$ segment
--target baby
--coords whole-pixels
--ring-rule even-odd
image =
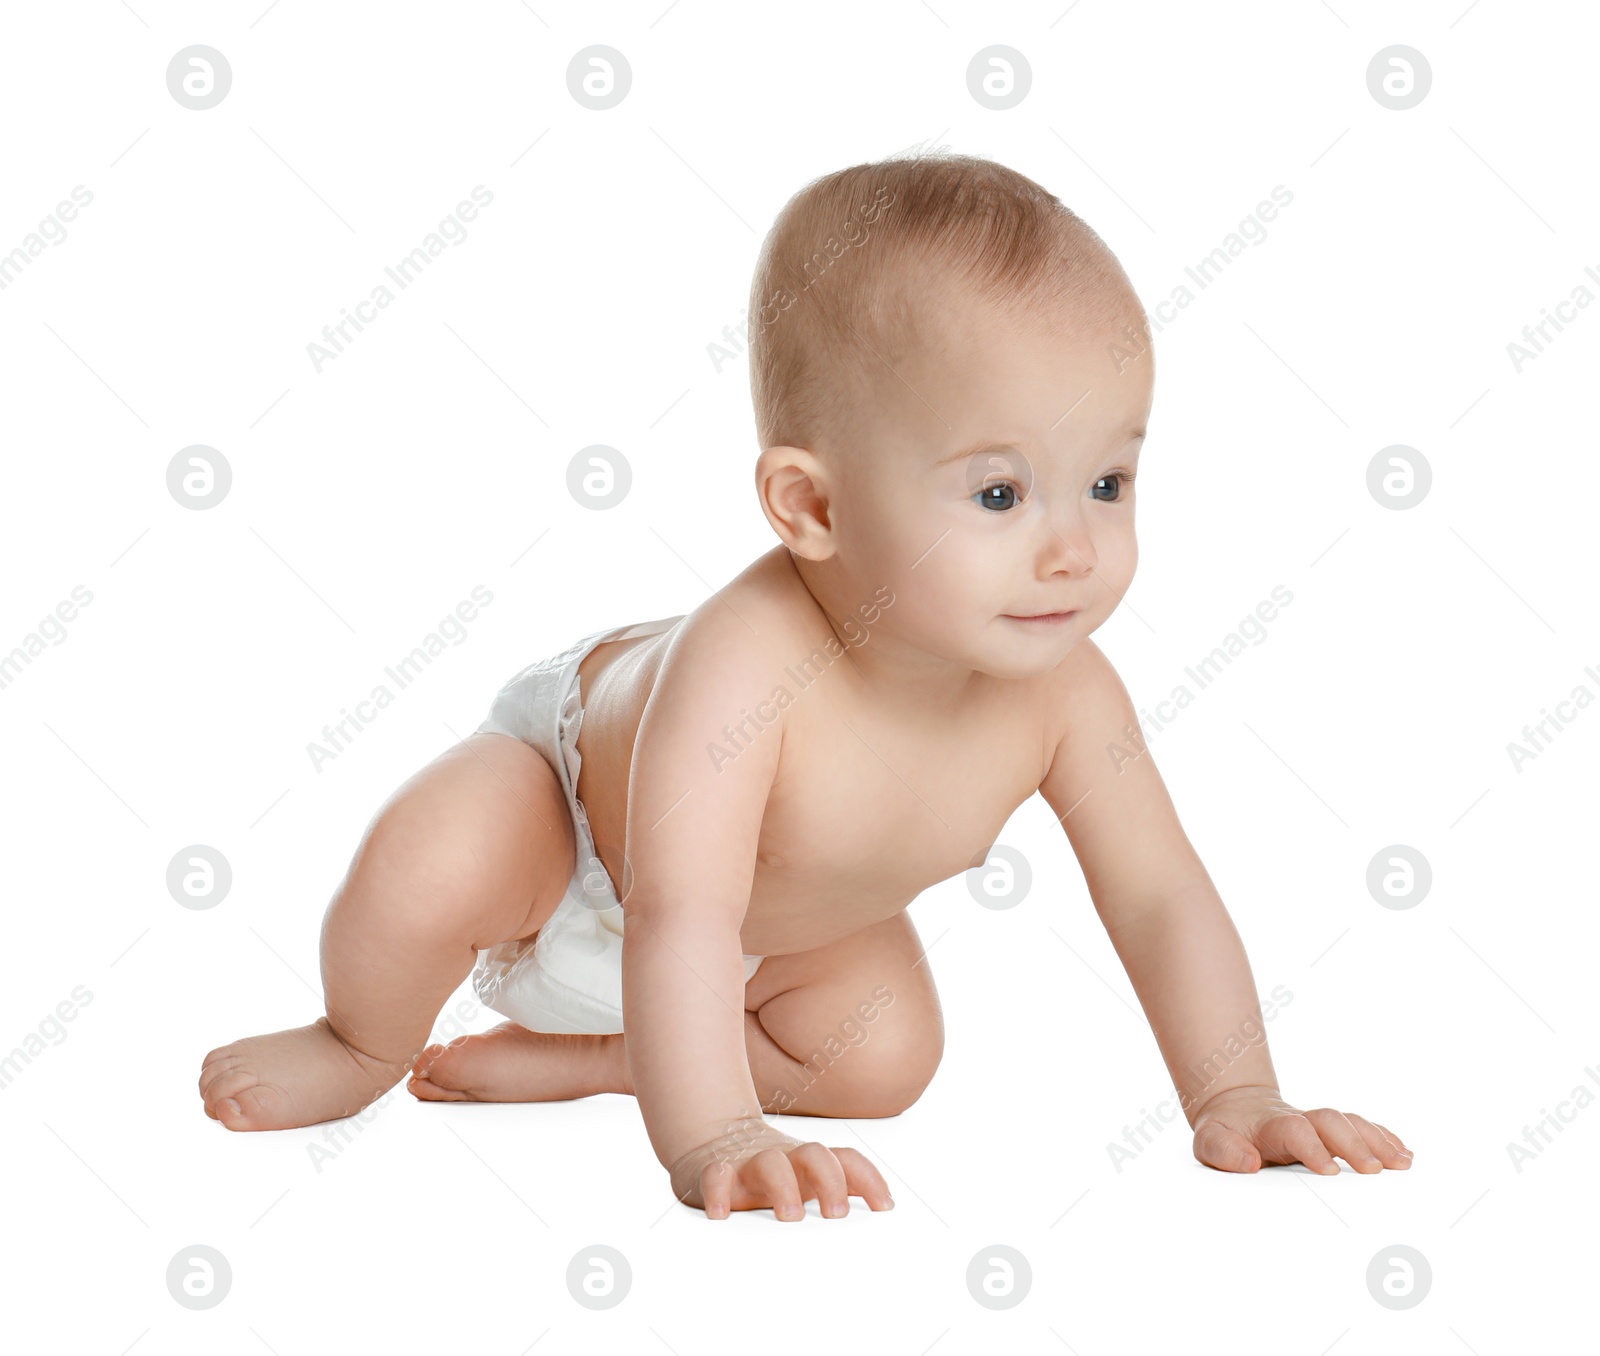
[[[1318,1173],[1408,1168],[1412,1157],[1397,1135],[1352,1112],[1295,1109],[1281,1097],[1268,1049],[1233,1035],[1261,1010],[1241,941],[1165,790],[1119,675],[1091,637],[1120,603],[1136,569],[1134,481],[1153,396],[1147,317],[1118,261],[1094,231],[1034,181],[985,159],[937,153],[862,164],[817,179],[788,202],[764,244],[750,298],[750,366],[760,445],[754,483],[779,544],[688,615],[597,632],[511,678],[477,731],[403,784],[372,821],[327,912],[320,942],[327,1013],[309,1025],[234,1042],[206,1054],[199,1084],[207,1114],[236,1132],[300,1126],[355,1114],[403,1078],[422,1100],[528,1101],[632,1093],[674,1194],[710,1217],[768,1207],[782,1220],[849,1214],[849,1197],[892,1209],[884,1176],[862,1153],[782,1134],[761,1113],[853,1118],[897,1115],[918,1099],[941,1059],[944,1029],[930,966],[906,909],[928,887],[981,864],[1012,813],[1037,791],[1057,814],[1173,1076],[1202,1163],[1231,1172],[1300,1161]],[[442,1004],[470,971],[483,1004],[510,1019],[489,1032],[423,1048]]]

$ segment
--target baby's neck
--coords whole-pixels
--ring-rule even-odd
[[[913,705],[925,712],[947,711],[967,700],[977,685],[996,681],[991,676],[906,643],[887,622],[893,609],[892,589],[868,590],[828,562],[811,562],[780,545],[779,552],[823,624],[833,632],[850,667],[870,699]]]

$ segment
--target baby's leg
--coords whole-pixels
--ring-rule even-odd
[[[944,1043],[943,1012],[922,946],[909,914],[904,912],[812,951],[768,957],[745,988],[746,1049],[763,1111],[796,1115],[849,1118],[895,1116],[917,1100],[940,1064]],[[535,1101],[565,1099],[606,1092],[634,1093],[623,1035],[581,1037],[535,1033],[508,1021],[492,1031],[463,1037],[425,1052],[409,1090],[424,1100]],[[574,1052],[584,1041],[593,1042],[595,1056],[580,1062]]]
[[[941,1063],[944,1046],[944,1016],[927,957],[908,911],[810,951],[769,957],[746,987],[746,1033],[752,1073],[764,1112],[849,1119],[900,1115],[920,1098]]]
[[[535,933],[554,912],[573,873],[575,849],[570,812],[555,772],[538,752],[511,736],[482,732],[456,745],[406,782],[381,808],[363,838],[324,919],[320,957],[327,1014],[306,1026],[237,1041],[206,1054],[199,1082],[206,1112],[231,1130],[280,1129],[344,1117],[362,1109],[401,1079],[421,1051],[443,1002],[473,967],[479,949]]]

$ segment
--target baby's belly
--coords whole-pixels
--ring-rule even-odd
[[[951,873],[931,878],[928,871],[886,874],[879,862],[871,870],[841,871],[836,861],[825,871],[773,868],[757,863],[750,904],[740,932],[745,953],[767,955],[797,953],[821,947],[894,916],[910,905],[922,891]]]

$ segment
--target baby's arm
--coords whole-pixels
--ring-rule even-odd
[[[746,1046],[741,924],[748,907],[763,816],[778,764],[783,728],[768,726],[733,759],[712,760],[709,749],[726,727],[773,690],[772,666],[755,637],[738,617],[713,613],[693,615],[674,638],[639,726],[628,799],[627,847],[633,881],[624,906],[623,991],[627,1053],[634,1090],[651,1142],[679,1198],[717,1218],[733,1210],[772,1206],[781,1219],[802,1219],[804,1200],[815,1197],[825,1217],[848,1214],[848,1195],[888,1196],[880,1174],[859,1152],[796,1140],[764,1122]]]
[[[1326,1108],[1301,1113],[1282,1100],[1266,1042],[1252,973],[1241,940],[1208,874],[1185,833],[1149,752],[1144,749],[1132,703],[1114,668],[1092,641],[1085,641],[1062,667],[1063,692],[1073,714],[1040,791],[1058,815],[1079,860],[1095,906],[1149,1020],[1195,1136],[1194,1153],[1201,1162],[1223,1170],[1253,1172],[1263,1165],[1302,1161],[1318,1173],[1339,1172],[1334,1153],[1363,1173],[1410,1166],[1410,1154],[1396,1136],[1359,1116]],[[1138,755],[1130,761],[1110,756],[1111,745]]]

